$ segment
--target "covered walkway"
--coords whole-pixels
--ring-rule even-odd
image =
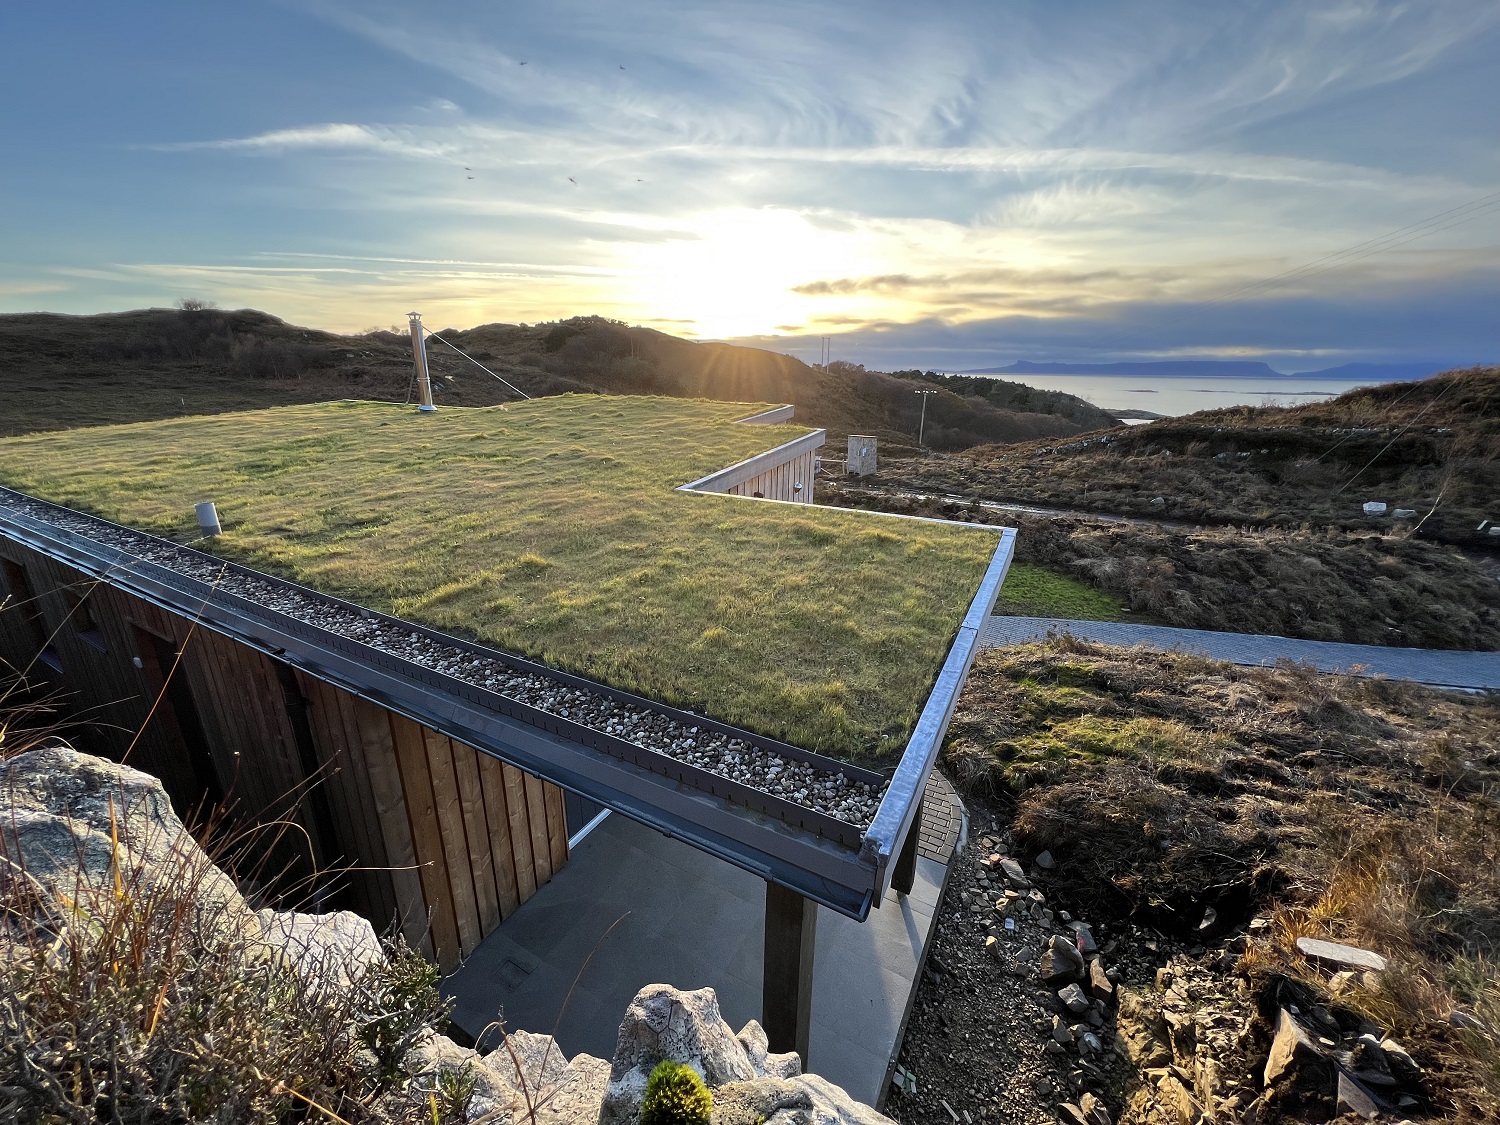
[[[502,1014],[508,1028],[555,1033],[565,1053],[612,1057],[618,1025],[633,995],[646,984],[664,982],[685,989],[714,987],[726,1020],[735,1028],[760,1017],[766,881],[619,815],[611,815],[578,844],[565,868],[482,943],[462,968],[444,982],[444,991],[455,1000],[454,1022],[474,1036]],[[914,890],[908,897],[891,892],[863,924],[824,908],[818,908],[809,1068],[873,1105],[882,1097],[920,973],[951,856],[961,831],[962,809],[939,777],[928,786]]]

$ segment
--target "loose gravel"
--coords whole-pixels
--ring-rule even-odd
[[[499,662],[309,594],[222,567],[215,561],[153,536],[111,526],[93,518],[0,490],[0,507],[59,527],[251,601],[257,605],[639,746],[866,830],[874,817],[885,786],[876,787],[775,753],[751,741],[685,723],[664,714],[536,674],[518,671]]]

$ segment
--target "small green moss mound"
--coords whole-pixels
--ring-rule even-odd
[[[713,1106],[712,1094],[696,1071],[692,1067],[670,1060],[662,1060],[650,1074],[643,1101],[640,1125],[707,1125]]]

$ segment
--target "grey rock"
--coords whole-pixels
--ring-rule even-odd
[[[752,1019],[736,1034],[736,1038],[745,1049],[748,1058],[757,1076],[767,1076],[777,1078],[791,1078],[801,1073],[800,1057],[794,1052],[774,1054],[768,1052],[768,1037],[759,1022]]]
[[[1386,1104],[1345,1072],[1340,1071],[1338,1075],[1336,1103],[1336,1111],[1341,1114],[1354,1113],[1368,1120],[1377,1120],[1381,1115]]]
[[[256,914],[264,929],[263,941],[287,962],[309,988],[346,989],[373,967],[384,963],[384,954],[371,923],[349,910],[320,915],[263,910]]]
[[[713,1091],[713,1106],[710,1121],[711,1125],[761,1125],[782,1112],[811,1111],[814,1107],[809,1090],[786,1079],[772,1078],[758,1078],[743,1082],[729,1083]]]
[[[1090,1007],[1090,1000],[1078,983],[1072,983],[1059,990],[1059,998],[1071,1013],[1082,1014],[1088,1011]]]
[[[694,1067],[710,1087],[758,1078],[745,1048],[721,1017],[715,992],[709,988],[688,992],[659,984],[644,987],[631,1002],[620,1027],[609,1081],[599,1118],[600,1125],[632,1125],[638,1116],[648,1076],[662,1059],[671,1059]]]
[[[1050,871],[1056,866],[1055,860],[1049,851],[1044,850],[1037,855],[1034,861],[1037,867]]]
[[[1050,1033],[1053,1040],[1062,1045],[1070,1045],[1073,1041],[1072,1031],[1064,1020],[1059,1016],[1054,1016]]]
[[[812,1109],[803,1116],[782,1111],[767,1120],[766,1125],[895,1125],[892,1121],[872,1108],[857,1101],[841,1088],[816,1074],[804,1074],[786,1081],[807,1093],[812,1103]]]
[[[79,752],[61,743],[21,754],[0,765],[0,856],[12,870],[20,869],[60,915],[72,910],[91,914],[90,904],[112,896],[116,875],[137,900],[161,912],[165,927],[183,900],[183,888],[191,888],[188,937],[201,945],[215,936],[235,932],[258,938],[263,928],[231,879],[216,867],[182,825],[159,781],[141,771]],[[119,849],[111,840],[112,818]]]
[[[1079,1100],[1079,1107],[1088,1125],[1113,1125],[1112,1117],[1106,1108],[1092,1092],[1085,1092]]]
[[[1068,925],[1075,935],[1075,945],[1080,954],[1086,957],[1098,955],[1099,949],[1088,924],[1078,921],[1074,921]]]
[[[1326,1052],[1286,1009],[1280,1009],[1271,1049],[1263,1071],[1262,1084],[1269,1087],[1289,1074],[1300,1076],[1305,1072],[1315,1072],[1317,1085],[1323,1085],[1331,1075],[1331,1067],[1326,1058]]]
[[[1043,981],[1050,987],[1057,988],[1080,980],[1083,975],[1083,968],[1078,962],[1050,946],[1042,951],[1039,963],[1039,973]]]
[[[1022,889],[1030,888],[1031,884],[1020,864],[1012,858],[1007,857],[1000,860],[998,869],[1015,888]]]
[[[1384,973],[1387,967],[1387,959],[1375,952],[1350,945],[1306,937],[1299,937],[1296,942],[1297,947],[1305,956],[1343,967]]]
[[[1098,1001],[1107,1004],[1113,1001],[1115,993],[1115,986],[1108,976],[1100,959],[1096,957],[1089,962],[1088,980],[1090,993]]]

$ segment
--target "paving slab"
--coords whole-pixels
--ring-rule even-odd
[[[556,1033],[564,1052],[612,1057],[619,1021],[637,990],[658,981],[686,989],[714,986],[725,1018],[736,1030],[760,1014],[765,885],[761,879],[621,816],[612,814],[579,844],[562,870],[486,939],[462,967],[443,982],[444,993],[454,1000],[454,1022],[475,1037],[498,1018],[510,1029]],[[947,864],[921,854],[912,895],[890,894],[863,924],[820,907],[817,924],[810,1068],[871,1105],[880,1101],[905,1023],[947,875]]]
[[[1132,624],[1051,618],[991,616],[981,634],[980,645],[990,647],[1017,644],[1066,633],[1080,639],[1115,645],[1143,645],[1161,650],[1189,652],[1240,665],[1266,667],[1284,659],[1307,664],[1321,671],[1385,677],[1443,687],[1479,690],[1500,688],[1500,653],[1405,648],[1304,640],[1268,635],[1234,633]]]

